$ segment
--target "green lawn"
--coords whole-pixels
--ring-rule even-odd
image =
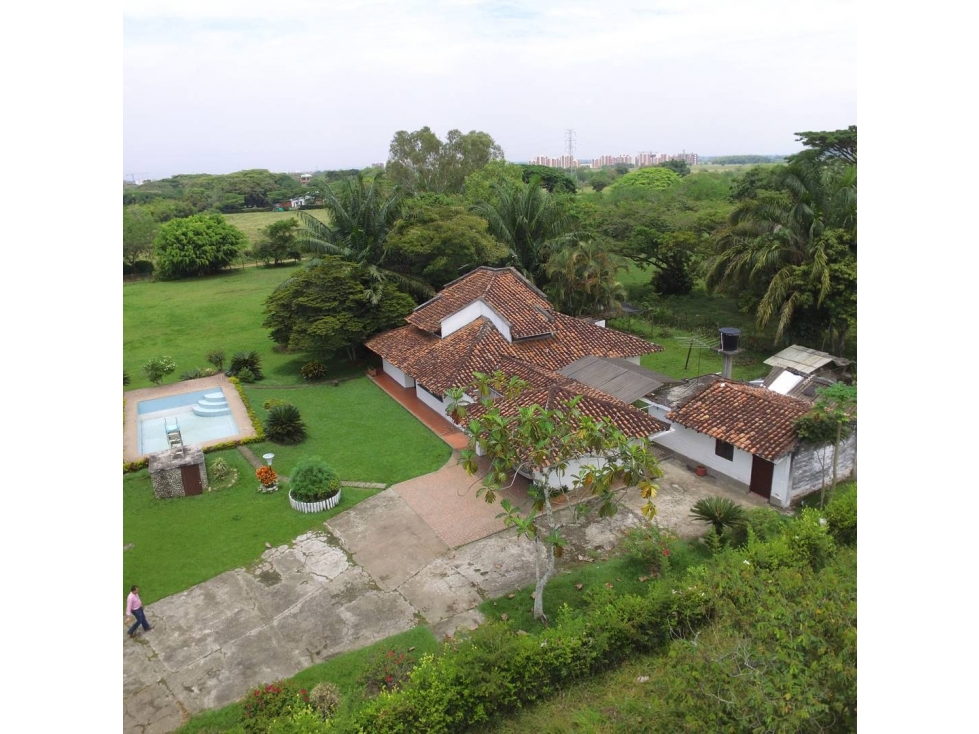
[[[123,541],[134,546],[124,552],[123,584],[126,592],[132,584],[139,584],[144,604],[184,590],[226,571],[255,563],[266,549],[265,542],[280,546],[312,528],[321,528],[324,520],[375,494],[378,490],[343,488],[340,505],[326,512],[303,514],[292,509],[285,490],[269,494],[257,493],[258,482],[251,467],[236,449],[207,455],[208,467],[219,455],[238,471],[238,480],[233,486],[197,496],[165,499],[155,498],[147,469],[123,477]]]
[[[297,214],[293,211],[285,211],[281,212],[250,212],[230,214],[225,214],[225,219],[244,233],[252,246],[262,238],[261,230],[273,223],[285,219],[296,218]],[[329,216],[327,210],[323,209],[308,210],[311,215],[324,222],[329,222]]]
[[[261,421],[268,412],[261,406],[270,399],[284,400],[298,407],[307,426],[308,436],[303,443],[293,446],[276,445],[268,441],[250,445],[257,456],[271,451],[276,456],[273,466],[286,476],[301,456],[317,455],[333,467],[346,480],[392,484],[436,470],[447,462],[452,452],[449,446],[364,376],[340,382],[338,388],[329,384],[307,387],[263,389],[260,384],[245,386],[246,394]]]

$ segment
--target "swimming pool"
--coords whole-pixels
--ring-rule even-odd
[[[219,387],[144,401],[137,403],[137,414],[139,419],[138,442],[138,450],[141,455],[167,450],[169,446],[165,427],[176,424],[180,429],[184,445],[197,444],[238,435],[239,428],[232,414],[202,416],[196,415],[193,409],[206,395],[217,392],[223,392]]]

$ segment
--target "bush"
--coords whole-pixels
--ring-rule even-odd
[[[244,727],[246,732],[263,733],[267,732],[271,723],[277,719],[290,716],[295,710],[299,710],[308,705],[309,699],[307,691],[291,681],[279,681],[255,689],[245,698],[243,706]]]
[[[666,574],[669,568],[670,554],[671,553],[668,542],[674,539],[670,533],[664,531],[657,526],[642,526],[629,529],[625,537],[625,546],[628,552],[636,557],[647,569],[651,576],[658,578]]]
[[[130,384],[131,379],[129,374],[127,370],[124,369],[123,378],[123,385],[126,386]]]
[[[322,682],[315,686],[310,693],[310,702],[313,707],[319,714],[325,718],[331,718],[336,712],[341,701],[341,693],[338,687],[332,683],[328,682]]]
[[[716,496],[701,498],[693,505],[690,514],[697,519],[712,525],[717,538],[721,538],[725,528],[733,527],[744,524],[746,520],[744,508],[729,498]]]
[[[839,545],[857,545],[857,498],[856,485],[844,485],[836,490],[832,498],[821,513],[823,517],[827,520],[829,533]]]
[[[254,376],[255,380],[261,380],[263,376],[260,363],[260,357],[256,351],[245,352],[241,351],[235,353],[232,357],[229,369],[230,376],[240,377],[240,372],[244,369],[250,370]]]
[[[124,275],[148,276],[152,274],[154,270],[154,266],[151,261],[143,260],[137,260],[132,267],[129,263],[124,262]]]
[[[728,538],[730,545],[737,547],[743,547],[747,542],[749,527],[757,539],[763,541],[768,541],[780,536],[789,519],[771,507],[756,507],[748,510],[745,514],[745,524],[730,528]]]
[[[206,356],[206,361],[213,366],[218,371],[223,371],[225,356],[224,350],[215,349],[208,352]]]
[[[317,457],[307,457],[299,460],[291,474],[289,484],[291,494],[294,499],[301,502],[316,502],[334,497],[340,489],[340,480],[335,471]]]
[[[228,478],[233,470],[225,459],[221,457],[217,457],[211,464],[209,472],[212,478],[220,480]]]
[[[202,370],[199,368],[193,368],[195,369],[184,370],[180,375],[178,379],[181,381],[184,381],[192,379],[196,379],[204,376]]]
[[[250,368],[244,366],[237,374],[238,379],[245,384],[252,384],[257,380],[256,376]]]
[[[306,427],[301,418],[300,411],[293,405],[287,403],[282,405],[277,405],[270,409],[264,426],[266,437],[273,442],[286,445],[297,444],[303,441],[306,437]]]
[[[270,410],[274,407],[280,405],[288,405],[289,403],[284,400],[275,398],[271,398],[263,403],[263,408],[266,410]]]
[[[142,369],[149,379],[155,384],[161,384],[165,376],[174,372],[176,368],[175,363],[171,357],[167,356],[160,356],[152,359],[143,365]]]
[[[376,653],[365,665],[365,669],[360,678],[360,683],[364,685],[370,695],[375,695],[382,691],[392,691],[401,687],[408,679],[412,670],[416,664],[415,658],[409,652],[389,651]]]
[[[314,360],[303,365],[300,370],[302,378],[308,381],[317,381],[325,379],[327,376],[327,368],[320,362]]]

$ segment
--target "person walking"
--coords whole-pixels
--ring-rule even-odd
[[[134,637],[137,629],[141,625],[146,632],[152,629],[146,619],[142,603],[139,596],[139,589],[137,585],[133,585],[127,599],[125,621],[128,623],[131,617],[135,617],[135,621],[129,629],[128,634],[130,638]]]

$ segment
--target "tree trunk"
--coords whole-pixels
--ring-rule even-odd
[[[540,553],[535,553],[536,563],[536,577],[537,577],[533,610],[534,618],[546,624],[548,620],[544,612],[543,605],[544,590],[547,583],[554,574],[556,561],[554,545],[545,541],[544,545],[546,557],[546,567],[541,575],[540,562]],[[551,532],[557,529],[550,498],[551,492],[549,481],[549,474],[545,474],[543,487],[545,515],[547,519],[548,528]],[[540,540],[535,538],[535,542],[540,544]]]
[[[837,481],[838,454],[841,440],[842,422],[839,422],[838,425],[836,439],[834,447],[832,482],[832,488],[835,489]]]

